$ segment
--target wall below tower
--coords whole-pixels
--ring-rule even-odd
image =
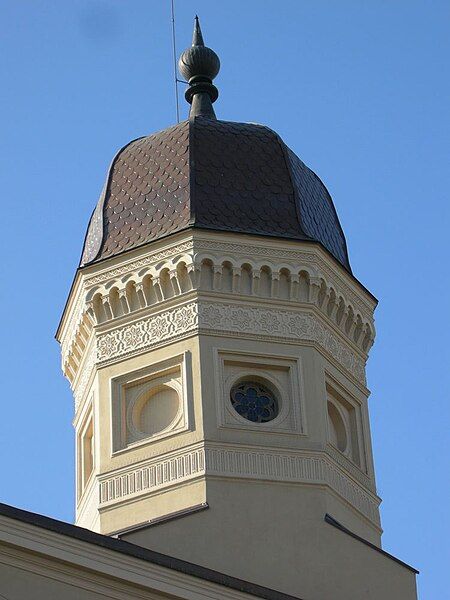
[[[213,480],[209,478],[207,484],[207,499],[210,509],[183,518],[124,534],[121,538],[132,543],[204,566],[252,582],[308,600],[345,600],[364,598],[368,600],[412,600],[416,598],[415,577],[412,570],[325,522],[324,517],[329,508],[327,494],[312,487],[302,487],[300,495],[296,486],[285,484],[268,485],[264,482],[233,481]]]

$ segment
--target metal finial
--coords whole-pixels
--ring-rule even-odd
[[[190,117],[202,116],[216,119],[212,103],[218,98],[218,89],[212,84],[212,80],[217,76],[220,68],[220,62],[216,52],[205,46],[198,17],[196,16],[194,22],[194,28],[192,42],[192,46],[184,51],[181,55],[178,63],[180,74],[188,81],[189,86],[185,93],[185,97],[188,103],[191,104]]]
[[[194,28],[192,42],[192,46],[204,46],[204,42],[202,34],[198,16],[196,14],[194,22]]]

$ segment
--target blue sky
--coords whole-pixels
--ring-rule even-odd
[[[419,589],[421,599],[441,598],[448,585],[448,440],[449,420],[448,342],[449,148],[450,130],[449,113],[450,3],[446,1],[329,0],[239,1],[177,0],[176,5],[178,51],[190,43],[193,15],[199,13],[206,41],[221,56],[222,70],[216,81],[221,95],[215,106],[220,119],[265,123],[277,131],[293,150],[324,180],[334,199],[347,239],[354,274],[381,300],[376,315],[378,335],[368,366],[371,420],[378,489],[381,496],[385,549],[421,570]],[[59,348],[53,338],[78,261],[88,219],[100,192],[109,162],[117,149],[133,138],[161,129],[175,122],[170,31],[169,0],[2,0],[0,48],[1,103],[0,174],[2,217],[2,352],[1,501],[72,522],[74,501],[73,404],[69,387],[61,374]],[[182,115],[188,109],[180,92]]]

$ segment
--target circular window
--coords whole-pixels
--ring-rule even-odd
[[[259,382],[251,381],[241,381],[233,386],[230,393],[231,403],[236,412],[244,418],[255,423],[265,423],[271,421],[278,415],[279,411],[278,402],[273,392],[267,387]]]

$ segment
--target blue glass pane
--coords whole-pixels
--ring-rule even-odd
[[[241,382],[233,387],[231,391],[231,402],[237,413],[251,422],[262,423],[273,420],[278,414],[278,403],[273,393],[265,386],[261,384],[253,382]]]

